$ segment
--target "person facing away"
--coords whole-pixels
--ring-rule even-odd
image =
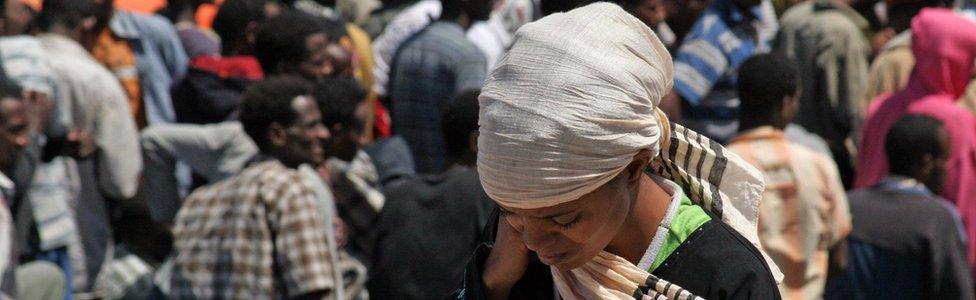
[[[825,299],[974,299],[973,283],[966,259],[966,238],[958,210],[949,202],[938,195],[946,176],[953,141],[940,120],[924,115],[905,115],[892,125],[885,138],[885,153],[891,166],[890,173],[875,185],[853,191],[849,194],[854,226],[848,241],[848,258],[846,271],[829,281]]]
[[[478,247],[465,272],[463,285],[455,294],[460,299],[530,298],[535,299],[655,299],[668,296],[684,299],[780,299],[773,274],[779,273],[758,248],[757,213],[763,183],[761,173],[736,155],[697,133],[669,122],[657,106],[662,96],[670,91],[673,68],[669,53],[650,28],[616,4],[596,3],[561,14],[555,14],[523,27],[508,55],[492,73],[479,98],[478,177],[485,191],[500,207],[500,217],[490,217],[484,244]]]
[[[93,57],[112,71],[126,90],[133,114],[140,129],[152,124],[169,123],[175,122],[175,113],[172,106],[170,87],[177,79],[185,75],[188,63],[188,58],[176,30],[171,22],[162,16],[145,14],[117,9],[113,5],[114,0],[76,0],[84,2],[90,2],[97,7],[95,27],[87,35],[83,44],[91,52]]]
[[[89,142],[80,144],[72,156],[76,158],[78,185],[76,203],[71,207],[80,242],[72,242],[75,248],[60,258],[61,263],[70,260],[71,276],[75,293],[89,292],[102,267],[113,241],[108,209],[109,201],[120,201],[134,198],[138,187],[142,164],[135,121],[131,113],[124,90],[112,73],[94,59],[82,44],[87,34],[92,32],[96,22],[97,6],[87,1],[45,0],[43,9],[38,18],[39,38],[43,51],[45,60],[52,69],[59,84],[56,92],[58,105],[67,112],[68,127],[75,131],[74,135],[90,136]]]
[[[419,299],[442,299],[456,287],[456,279],[462,276],[470,254],[479,244],[478,238],[494,205],[481,187],[475,167],[478,130],[478,90],[471,90],[463,93],[450,102],[442,117],[442,126],[451,166],[442,173],[424,176],[383,189],[388,201],[380,216],[377,248],[368,286],[372,297],[380,298]]]
[[[296,169],[303,164],[318,165],[324,161],[323,141],[329,137],[316,103],[311,97],[309,84],[297,77],[272,77],[252,86],[242,97],[241,124],[260,150],[259,157],[238,175],[198,190],[189,196],[177,215],[173,229],[175,243],[170,297],[176,299],[205,298],[224,298],[231,299],[254,298],[268,299],[319,298],[325,297],[338,284],[331,271],[333,253],[328,250],[326,223],[314,191],[312,180],[320,180],[301,175]]]
[[[172,101],[177,123],[207,124],[236,119],[236,112],[240,102],[240,94],[251,84],[262,79],[264,74],[259,62],[254,55],[254,46],[258,28],[267,19],[266,7],[274,5],[267,0],[227,0],[222,3],[213,21],[213,30],[223,43],[222,51],[209,55],[195,56],[190,61],[186,76],[174,83],[172,90]]]
[[[441,130],[440,113],[448,101],[462,91],[481,88],[485,80],[486,57],[473,43],[466,39],[465,32],[474,21],[485,21],[489,17],[494,0],[442,0],[442,12],[440,18],[404,42],[397,51],[391,68],[389,96],[394,133],[402,136],[411,147],[418,173],[438,173],[446,167],[445,148]]]
[[[758,33],[762,25],[763,13],[760,0],[714,0],[697,20],[683,40],[675,55],[675,74],[673,92],[663,99],[661,107],[673,121],[720,142],[726,142],[737,130],[738,101],[735,89],[735,74],[737,69],[747,58],[768,48],[769,40]]]
[[[774,42],[774,50],[797,62],[801,87],[799,107],[800,114],[796,116],[795,122],[826,140],[832,152],[845,186],[850,186],[853,179],[853,139],[862,115],[859,100],[863,96],[868,74],[868,59],[871,49],[863,33],[869,25],[851,6],[858,0],[812,0],[793,6],[784,13],[780,23],[781,27]]]
[[[737,83],[741,102],[740,134],[732,139],[727,147],[764,173],[766,185],[759,211],[759,237],[764,249],[786,276],[779,290],[785,299],[816,299],[822,297],[829,266],[839,266],[844,254],[841,242],[850,231],[851,221],[846,193],[841,183],[837,168],[831,158],[789,140],[783,131],[797,113],[799,102],[799,73],[793,62],[780,55],[765,54],[752,57],[740,66]],[[774,82],[768,78],[778,78]]]
[[[884,136],[895,121],[905,114],[919,114],[931,116],[941,121],[951,141],[946,179],[942,184],[939,195],[953,202],[958,208],[963,218],[969,243],[967,259],[972,270],[976,261],[976,230],[976,129],[976,116],[958,105],[958,100],[965,90],[973,72],[973,62],[976,57],[976,24],[949,10],[929,8],[924,10],[912,20],[912,49],[917,61],[906,87],[898,92],[880,97],[871,104],[864,126],[857,171],[854,184],[855,189],[873,186],[886,176],[890,169],[884,148]]]

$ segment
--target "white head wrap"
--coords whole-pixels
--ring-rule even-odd
[[[516,35],[516,43],[491,74],[479,98],[481,107],[478,168],[486,191],[494,200],[507,206],[527,209],[552,206],[577,199],[609,181],[628,165],[639,150],[649,149],[657,153],[661,132],[655,112],[656,105],[672,86],[673,68],[670,56],[651,29],[613,4],[603,3],[552,16],[524,26]]]
[[[524,26],[518,32],[511,50],[490,75],[480,97],[480,136],[478,142],[478,170],[483,187],[491,198],[505,206],[524,209],[548,207],[575,200],[608,182],[625,169],[640,150],[647,149],[657,155],[647,170],[679,184],[693,202],[718,216],[761,250],[757,233],[758,207],[764,185],[761,173],[721,145],[679,125],[670,123],[657,106],[660,100],[672,88],[673,66],[669,53],[651,29],[616,5],[608,3],[596,3],[561,14],[555,14]],[[570,271],[552,270],[563,298],[633,296],[632,287],[643,287],[647,272],[612,254],[603,253],[583,267]],[[778,282],[783,276],[767,256],[766,260]],[[624,284],[613,278],[638,278]]]

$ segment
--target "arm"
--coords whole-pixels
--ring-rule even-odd
[[[112,78],[95,76],[88,84],[84,91],[93,103],[98,106],[95,128],[91,128],[97,150],[99,184],[102,190],[109,198],[118,199],[128,199],[135,196],[142,167],[142,158],[140,149],[138,132],[127,102],[127,97],[118,82]]]
[[[276,189],[280,197],[267,200],[270,227],[274,238],[275,263],[288,293],[287,298],[321,296],[332,296],[332,291],[342,280],[334,277],[332,272],[337,266],[332,264],[335,253],[330,253],[326,233],[327,227],[315,194],[308,182],[295,171],[284,178],[279,178],[280,182],[272,182],[267,184]]]
[[[829,251],[829,267],[834,271],[843,271],[846,267],[846,251],[847,247],[846,238],[850,233],[852,229],[852,224],[848,198],[840,179],[836,164],[831,160],[823,157],[819,157],[822,163],[825,167],[825,177],[827,186],[830,194],[826,197],[828,210],[829,222],[829,235],[828,239]]]

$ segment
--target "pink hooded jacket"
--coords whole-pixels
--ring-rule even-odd
[[[968,241],[968,259],[972,268],[976,259],[976,176],[976,116],[960,107],[955,103],[964,92],[971,77],[976,56],[976,24],[948,10],[942,9],[925,9],[912,20],[912,49],[917,62],[905,88],[892,94],[879,96],[869,109],[864,125],[861,147],[854,186],[860,188],[871,186],[888,174],[889,169],[884,147],[885,136],[893,123],[906,114],[918,114],[927,115],[942,121],[950,139],[950,156],[947,168],[947,175],[942,188],[941,196],[955,203],[962,215]]]

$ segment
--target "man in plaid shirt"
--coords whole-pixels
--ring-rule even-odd
[[[175,257],[170,297],[176,299],[218,298],[223,299],[279,299],[306,298],[321,299],[330,293],[335,284],[331,269],[331,255],[327,243],[327,226],[312,187],[314,178],[302,177],[296,168],[303,164],[318,165],[323,162],[324,152],[321,143],[329,137],[329,132],[323,124],[316,103],[309,94],[311,89],[304,80],[292,77],[273,77],[251,87],[243,96],[240,119],[244,129],[260,148],[259,156],[239,175],[198,190],[188,197],[177,215],[173,230],[175,243]]]

